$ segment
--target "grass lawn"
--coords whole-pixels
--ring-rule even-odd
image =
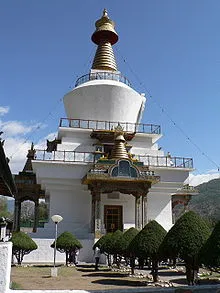
[[[101,270],[97,271],[94,270],[94,267],[90,266],[74,267],[70,267],[60,266],[58,269],[58,277],[51,277],[51,267],[47,266],[22,266],[20,267],[16,266],[12,268],[11,275],[11,279],[12,285],[20,289],[46,289],[74,289],[97,290],[105,289],[124,288],[129,288],[142,286],[146,286],[146,283],[142,280],[137,279],[129,277],[128,274],[119,273],[113,272],[106,268],[102,268]]]
[[[58,277],[51,277],[51,270],[52,266],[34,265],[36,266],[16,266],[12,267],[11,276],[12,289],[20,289],[31,290],[37,289],[41,290],[54,289],[75,289],[94,290],[117,289],[122,289],[138,287],[147,287],[147,279],[130,277],[128,273],[116,272],[112,271],[106,267],[101,267],[99,271],[95,271],[93,265],[85,265],[76,267],[68,267],[62,266],[58,267]],[[162,280],[167,281],[171,280],[175,287],[187,285],[184,273],[168,269],[159,269],[159,278]],[[214,273],[209,275],[210,272],[203,270],[200,278],[200,284],[219,284],[219,274]]]

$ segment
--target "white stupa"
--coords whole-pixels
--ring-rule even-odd
[[[37,181],[45,191],[50,215],[58,214],[63,217],[63,221],[59,223],[58,229],[59,233],[66,231],[73,233],[84,245],[79,255],[79,260],[89,262],[93,261],[92,247],[95,241],[107,232],[111,232],[118,229],[125,230],[131,227],[141,228],[151,220],[155,220],[168,230],[173,225],[172,212],[172,199],[174,195],[180,199],[189,193],[181,188],[193,167],[191,158],[172,157],[164,153],[158,146],[157,142],[161,137],[160,126],[140,123],[146,100],[143,94],[138,93],[118,70],[112,47],[118,40],[118,36],[114,28],[114,23],[109,18],[105,9],[103,15],[96,23],[96,30],[92,36],[92,41],[98,46],[90,72],[77,80],[75,88],[64,96],[64,104],[67,118],[61,119],[56,143],[50,150],[37,150],[36,159],[32,161],[34,171],[37,177]],[[52,262],[53,256],[53,251],[50,247],[54,237],[54,224],[51,219],[44,228],[40,228],[32,235],[40,248],[26,257],[26,261]],[[59,261],[65,256],[58,256]]]

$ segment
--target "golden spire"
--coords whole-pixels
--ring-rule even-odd
[[[119,133],[118,133],[115,139],[115,143],[112,149],[112,151],[110,157],[112,159],[118,159],[125,158],[129,158],[127,151],[125,147],[125,140],[123,134]]]
[[[94,59],[92,67],[92,69],[117,71],[117,66],[114,54],[112,47],[118,40],[118,36],[114,28],[115,25],[113,21],[109,19],[106,8],[104,9],[102,18],[98,20],[97,20],[95,24],[96,26],[96,30],[93,34],[92,36],[92,40],[95,44],[99,45],[98,46]]]

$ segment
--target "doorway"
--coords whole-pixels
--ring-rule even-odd
[[[104,206],[104,220],[105,228],[107,233],[112,232],[116,232],[114,231],[119,230],[123,231],[122,218],[122,206],[116,205],[107,205],[109,206]]]

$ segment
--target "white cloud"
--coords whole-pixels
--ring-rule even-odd
[[[27,153],[31,146],[32,141],[30,140],[34,138],[34,134],[36,130],[41,129],[45,127],[45,125],[41,123],[37,123],[32,121],[28,123],[24,123],[20,121],[2,121],[0,118],[0,130],[3,131],[2,139],[5,140],[4,147],[5,152],[11,163],[9,163],[12,173],[17,173],[20,171],[22,171],[26,160]],[[0,107],[0,114],[5,113],[10,109],[5,107]],[[43,145],[43,141],[44,139],[40,140],[42,147]]]
[[[41,128],[45,125],[38,123],[26,125],[23,123],[19,121],[10,121],[4,122],[0,120],[0,127],[1,131],[3,131],[5,136],[7,137],[16,136],[20,136],[25,135],[39,128]]]
[[[9,107],[7,106],[3,107],[5,106],[0,106],[0,116],[2,116],[8,113],[9,111]]]
[[[25,163],[28,150],[31,146],[31,142],[29,141],[28,141],[24,143],[24,141],[21,137],[19,138],[11,137],[6,139],[4,144],[4,148],[6,155],[7,156],[8,156],[10,160],[9,164],[12,173],[17,173],[20,171],[22,171]]]
[[[197,186],[201,184],[209,181],[215,179],[220,178],[220,173],[216,173],[216,170],[210,170],[205,174],[201,174],[193,175],[195,174],[190,174],[188,178],[185,182],[185,183],[190,185],[193,186]]]
[[[4,148],[6,156],[10,159],[9,165],[12,173],[15,174],[23,170],[24,165],[26,161],[27,157],[28,150],[31,148],[32,140],[35,140],[34,137],[35,132],[39,129],[45,128],[47,126],[42,123],[37,123],[34,121],[25,122],[13,120],[4,121],[0,118],[0,131],[4,131],[1,137],[4,142]],[[39,140],[35,145],[35,149],[46,149],[46,139],[52,140],[56,137],[56,133],[50,133],[45,137]],[[0,116],[3,116],[9,112],[9,107],[0,106]]]
[[[39,140],[37,144],[35,145],[35,149],[46,149],[46,140],[50,140],[50,141],[54,140],[57,136],[57,132],[54,132],[47,135],[47,136]]]
[[[10,160],[9,164],[11,169],[11,172],[14,174],[19,173],[17,172],[22,171],[27,158],[26,158],[29,148],[30,150],[31,144],[31,140],[28,140],[24,142],[24,140],[21,136],[19,137],[10,137],[6,139],[4,144],[4,148],[6,155],[7,156],[8,156]],[[46,147],[46,139],[53,139],[56,135],[56,133],[51,133],[45,137],[40,140],[34,147],[36,148],[34,149],[45,149]]]

